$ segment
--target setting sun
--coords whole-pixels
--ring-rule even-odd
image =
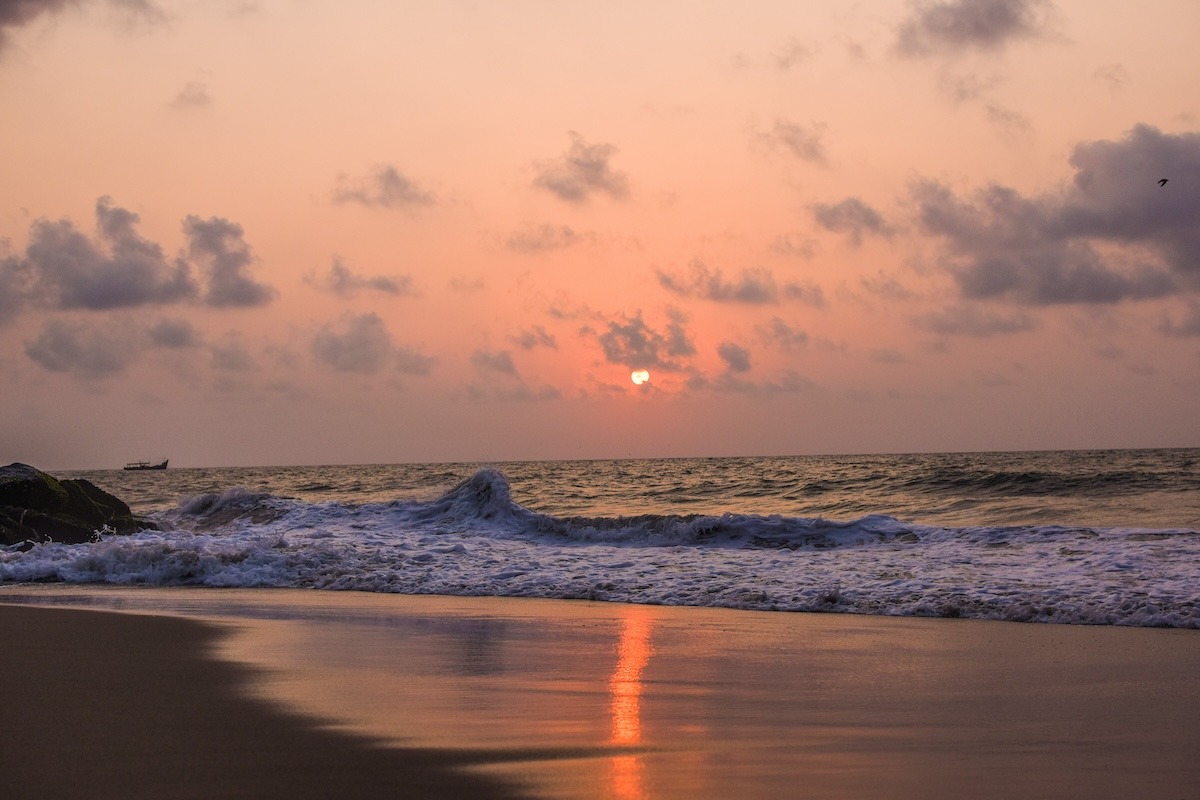
[[[637,385],[641,385],[649,382],[650,376],[649,372],[643,368],[632,372],[631,377],[632,382]]]

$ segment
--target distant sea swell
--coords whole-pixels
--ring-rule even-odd
[[[399,465],[166,471],[159,474],[81,473],[153,514],[166,530],[105,539],[91,545],[39,545],[26,552],[0,552],[0,580],[163,585],[295,587],[385,592],[548,597],[757,609],[944,616],[1073,623],[1200,628],[1200,451],[1196,450],[1147,451],[518,463],[483,468],[473,465]]]

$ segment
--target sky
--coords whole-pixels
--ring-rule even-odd
[[[1200,3],[1193,0],[874,0],[870,2],[651,0],[641,2],[269,0],[0,0],[0,462],[23,461],[47,469],[117,468],[127,461],[170,457],[173,466],[204,466],[1200,446]]]

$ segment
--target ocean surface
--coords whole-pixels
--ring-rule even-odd
[[[1200,449],[1145,450],[444,464],[170,469],[159,472],[94,471],[59,473],[59,477],[83,477],[112,492],[163,528],[130,536],[101,535],[86,545],[41,544],[27,551],[0,548],[0,583],[50,582],[169,586],[276,587],[473,596],[523,596],[767,610],[962,617],[1040,622],[1200,628]]]

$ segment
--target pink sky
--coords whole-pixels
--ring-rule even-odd
[[[1055,0],[834,3],[169,2],[165,0],[0,2],[0,458],[53,469],[118,467],[129,460],[167,456],[178,466],[1177,446],[1200,446],[1200,47],[1200,4],[1186,0],[1128,3]],[[648,369],[650,382],[635,386],[632,370]]]

